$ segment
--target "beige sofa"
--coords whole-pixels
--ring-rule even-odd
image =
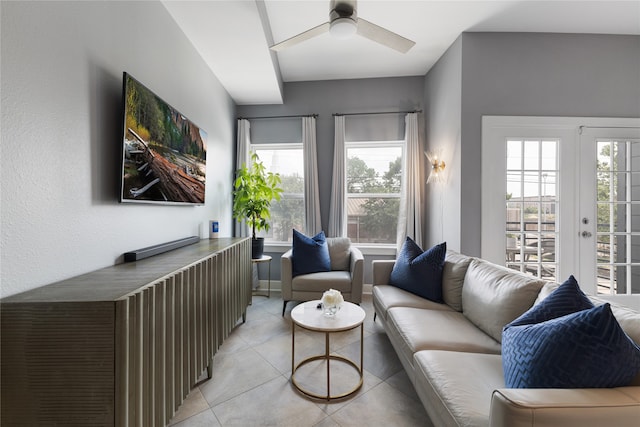
[[[636,427],[640,425],[640,375],[632,382],[633,386],[605,389],[505,389],[500,351],[502,328],[551,292],[557,286],[479,259],[448,251],[443,272],[443,304],[436,303],[387,284],[395,261],[373,261],[373,299],[376,321],[382,324],[434,426],[491,426],[495,427],[546,426],[597,426]],[[640,343],[640,313],[612,304],[612,311],[623,329],[636,343]],[[595,305],[603,303],[592,297]]]

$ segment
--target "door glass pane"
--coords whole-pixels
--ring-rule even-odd
[[[542,141],[541,146],[541,170],[555,170],[556,166],[557,141],[553,140],[548,141]]]
[[[623,294],[640,293],[640,282],[637,277],[640,272],[640,150],[638,141],[599,140],[597,144],[597,169],[596,174],[597,196],[597,241],[596,239],[598,293],[611,294]]]
[[[507,170],[517,170],[521,169],[522,163],[522,141],[518,140],[507,140],[507,159],[506,166]]]
[[[539,145],[540,147],[540,141],[524,141],[524,166],[525,170],[539,170],[540,156]]]
[[[554,281],[557,268],[557,230],[556,221],[559,203],[558,194],[558,145],[557,140],[527,140],[509,139],[506,144],[508,169],[506,177],[507,182],[505,235],[506,265],[511,268]]]
[[[531,201],[538,200],[537,198],[540,194],[540,185],[541,177],[538,172],[523,172],[523,181],[524,194],[525,198]]]

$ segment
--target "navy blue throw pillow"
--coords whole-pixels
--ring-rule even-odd
[[[593,304],[587,296],[581,290],[574,276],[572,275],[544,299],[505,327],[538,323],[555,318],[587,309],[593,308]]]
[[[312,237],[308,237],[294,229],[293,231],[292,252],[292,276],[294,277],[299,275],[320,272],[325,272],[330,271],[331,267],[329,252],[324,232],[323,231]]]
[[[640,370],[640,349],[624,332],[615,318],[608,303],[602,305],[538,323],[506,327],[503,332],[502,341],[502,360],[506,388],[599,388],[627,386]]]
[[[389,284],[436,302],[443,303],[442,290],[442,275],[446,254],[446,242],[441,243],[424,252],[410,237],[407,237],[398,255],[389,279]]]

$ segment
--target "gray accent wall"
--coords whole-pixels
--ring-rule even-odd
[[[256,117],[286,115],[300,115],[319,114],[317,121],[317,148],[322,226],[326,232],[329,218],[333,163],[334,133],[334,113],[353,113],[414,110],[422,109],[424,76],[387,78],[301,82],[289,82],[284,84],[284,104],[280,105],[238,106],[238,115],[244,117]],[[369,138],[373,140],[383,138],[404,138],[404,115],[365,115],[346,117],[346,133],[352,132],[353,138]],[[301,132],[300,120],[287,118],[271,120],[251,120],[251,136],[256,143],[271,142],[293,142],[297,132]],[[365,283],[371,283],[371,259],[395,258],[391,256],[365,256]],[[272,280],[280,280],[280,253],[268,253],[273,256],[272,267]],[[260,266],[260,279],[266,279],[267,266]],[[424,136],[424,120],[420,119],[420,133]]]
[[[461,155],[461,107],[462,41],[460,36],[430,71],[425,81],[425,121],[427,150],[440,149],[446,165],[444,173],[445,181],[439,184],[431,183],[426,186],[426,200],[424,225],[426,247],[430,247],[443,241],[447,241],[447,248],[460,251],[461,243],[460,229],[461,217]],[[427,161],[426,177],[431,172]]]
[[[1,90],[2,94],[1,137],[1,298],[121,262],[125,252],[194,235],[206,236],[208,219],[219,219],[222,236],[231,236],[231,187],[235,149],[235,104],[160,2],[5,2],[0,3],[1,25]],[[208,133],[206,202],[204,206],[169,206],[119,203],[122,135],[122,71],[127,71]]]
[[[326,230],[329,218],[330,200],[333,163],[334,127],[334,113],[351,113],[411,110],[422,109],[424,76],[409,77],[301,82],[289,82],[284,84],[284,104],[276,105],[238,106],[238,115],[244,117],[256,117],[286,115],[300,115],[319,114],[317,121],[317,140],[320,202],[323,229]],[[289,139],[291,134],[289,119],[284,120],[288,125],[282,126],[281,120],[251,120],[252,136],[258,142],[265,140],[262,132],[269,134],[269,142],[275,142],[273,139],[279,130],[285,140]],[[361,122],[367,121],[370,128],[385,119],[381,116],[361,116],[356,119]],[[404,131],[404,118],[402,118],[402,128]]]
[[[461,93],[461,111],[459,124],[452,116],[439,132],[456,133],[460,127],[460,158],[459,171],[453,171],[454,164],[449,174],[460,174],[460,187],[451,186],[452,197],[459,199],[459,223],[446,223],[445,238],[460,236],[459,250],[469,255],[479,256],[481,245],[481,120],[483,115],[626,117],[640,117],[640,36],[527,33],[463,33],[456,43],[460,43],[461,55],[454,44],[425,77],[425,104],[443,108],[448,104],[435,89],[442,83]],[[458,74],[461,65],[460,84],[447,80],[444,76]],[[426,121],[431,127],[437,116],[435,110],[431,108]],[[427,137],[427,146],[435,145],[436,134],[429,130]],[[427,204],[436,204],[439,196],[430,191]],[[433,233],[434,225],[427,218],[428,228]],[[439,240],[430,235],[428,241],[432,243]],[[450,208],[457,209],[455,202]]]

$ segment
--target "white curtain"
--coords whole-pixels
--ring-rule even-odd
[[[302,135],[304,160],[305,204],[305,226],[307,235],[314,235],[322,230],[320,209],[319,196],[316,136],[316,118],[311,116],[302,118]]]
[[[236,159],[236,170],[241,168],[245,164],[249,165],[250,127],[250,122],[246,119],[238,119],[237,126],[237,136]],[[245,221],[239,222],[234,219],[235,229],[235,237],[245,237],[249,236],[249,231]],[[234,173],[233,181],[235,181],[235,175]]]
[[[341,237],[346,235],[344,228],[345,206],[345,184],[346,180],[345,151],[345,116],[335,116],[335,126],[334,149],[332,186],[329,223],[328,226],[328,235],[332,237]]]
[[[236,170],[241,168],[245,163],[248,167],[250,161],[249,152],[249,148],[251,143],[250,134],[250,122],[246,119],[238,119],[237,128],[236,168]],[[250,236],[250,232],[245,220],[239,222],[234,219],[236,237],[246,237]],[[252,289],[254,290],[259,287],[259,280],[258,263],[252,263]],[[235,182],[235,173],[233,178]]]
[[[411,237],[418,245],[422,247],[422,229],[421,225],[422,213],[421,211],[422,199],[421,195],[422,171],[421,165],[423,156],[420,144],[418,126],[418,113],[408,113],[405,119],[405,152],[403,164],[403,179],[401,189],[400,207],[397,234],[397,242],[399,251],[407,236]]]

